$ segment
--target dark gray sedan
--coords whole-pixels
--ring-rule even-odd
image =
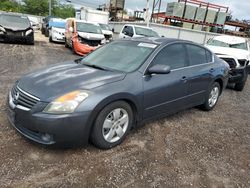
[[[105,149],[113,147],[121,143],[125,138],[131,128],[154,118],[160,118],[178,111],[196,106],[200,106],[203,110],[210,110],[214,108],[223,90],[227,84],[229,67],[226,63],[204,47],[191,42],[173,39],[159,38],[142,38],[138,39],[127,39],[115,41],[98,49],[82,59],[71,62],[60,63],[26,75],[18,80],[9,94],[8,101],[9,106],[8,115],[11,124],[24,136],[38,143],[49,145],[57,143],[86,143],[90,140],[95,146]]]

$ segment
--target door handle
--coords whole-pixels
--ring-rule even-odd
[[[188,77],[184,76],[181,78],[181,82],[182,80],[185,84],[187,82],[187,78]]]
[[[211,73],[215,71],[214,68],[212,68],[209,70]]]

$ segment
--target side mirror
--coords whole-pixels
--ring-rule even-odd
[[[171,70],[170,66],[161,64],[158,64],[154,65],[148,69],[148,73],[151,74],[168,74],[172,71]]]
[[[71,28],[70,26],[69,31],[72,33],[74,31],[72,26]]]

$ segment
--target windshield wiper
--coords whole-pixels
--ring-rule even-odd
[[[110,71],[110,70],[103,67],[97,65],[87,64],[84,63],[83,65],[97,69],[101,70]]]

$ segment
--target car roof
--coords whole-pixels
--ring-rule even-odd
[[[66,20],[65,19],[57,18],[51,18],[50,21],[53,22],[66,22]]]
[[[247,41],[245,38],[234,36],[224,35],[220,35],[222,36],[215,36],[213,39],[229,44],[233,44],[244,43]]]
[[[10,13],[0,13],[0,15],[9,16],[18,17],[27,18],[27,19],[29,18],[25,15],[18,14]]]
[[[130,24],[126,24],[123,26],[127,26],[136,27],[143,28],[153,30],[152,28],[146,26],[136,25]]]
[[[119,40],[124,40],[131,41],[140,42],[151,43],[159,45],[164,45],[174,42],[181,42],[188,43],[197,44],[191,41],[184,40],[172,38],[160,37],[137,37],[135,38],[127,38],[121,39]],[[197,45],[199,45],[198,43]]]
[[[90,22],[83,20],[73,18],[70,18],[66,20],[74,20],[76,22],[81,23],[85,23],[92,24],[98,26],[100,26],[99,23],[95,22]]]

